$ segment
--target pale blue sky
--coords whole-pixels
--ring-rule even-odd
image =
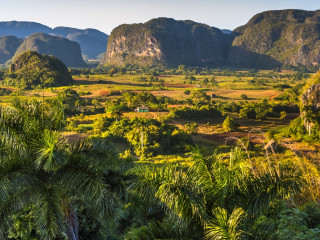
[[[80,28],[95,28],[110,34],[113,28],[124,23],[132,23],[145,22],[153,18],[162,17],[169,17],[181,20],[189,19],[216,27],[221,28],[232,29],[246,23],[251,17],[257,13],[268,10],[285,9],[296,9],[315,10],[320,9],[320,0],[157,0],[159,1],[151,0],[0,0],[0,21],[8,21],[12,20],[23,21],[35,21],[52,27],[61,26],[66,26]]]

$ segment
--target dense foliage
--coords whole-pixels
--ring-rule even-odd
[[[23,89],[29,89],[39,87],[50,87],[57,86],[70,85],[73,81],[73,80],[67,68],[61,61],[56,58],[52,56],[42,55],[36,52],[30,51],[24,53],[15,59],[11,66],[9,71],[5,77],[4,84],[10,86],[15,86],[19,87]]]
[[[117,120],[116,118],[100,117],[94,124],[94,130],[99,133],[102,133],[102,137],[111,136],[115,138],[126,140],[129,143],[132,150],[137,156],[146,157],[159,154],[184,152],[187,145],[192,145],[192,140],[187,134],[175,127],[152,119],[138,118]]]
[[[59,101],[40,102],[36,101],[26,102],[15,100],[12,108],[1,108],[0,113],[0,153],[0,191],[1,239],[52,239],[78,239],[79,230],[83,236],[93,231],[96,237],[108,228],[117,217],[117,211],[120,201],[116,193],[116,188],[112,189],[108,186],[108,176],[118,174],[109,167],[112,162],[117,161],[117,157],[109,144],[106,140],[96,139],[87,140],[72,144],[68,143],[59,131],[63,126],[63,107]]]
[[[169,104],[174,104],[178,103],[178,101],[168,97],[162,96],[154,96],[152,93],[148,92],[127,92],[129,91],[121,93],[121,98],[118,98],[111,101],[107,101],[105,104],[106,108],[106,112],[110,112],[116,109],[118,109],[122,111],[129,110],[133,110],[138,107],[141,106],[147,106],[153,110],[166,110],[166,106]],[[120,91],[119,94],[120,96]]]
[[[0,89],[0,94],[9,95],[1,98],[0,119],[0,239],[37,240],[47,239],[98,240],[171,240],[176,239],[191,240],[295,240],[320,239],[320,193],[319,189],[320,173],[317,162],[313,159],[320,136],[318,102],[318,92],[319,74],[305,84],[301,84],[303,75],[286,72],[283,81],[277,71],[267,72],[217,70],[214,75],[208,75],[211,69],[189,68],[181,64],[178,69],[168,70],[157,68],[113,67],[102,69],[71,69],[73,73],[85,78],[85,85],[44,89],[41,97],[38,91],[17,91],[16,87]],[[252,85],[268,84],[269,89],[280,94],[276,99],[262,99],[249,92],[233,91],[237,93],[228,100],[219,88],[224,85],[219,75],[223,72],[232,76],[231,81],[238,81],[243,76]],[[167,89],[158,79],[166,70],[178,75],[179,80],[205,84],[206,88],[183,86],[168,88],[163,97],[160,91],[139,81],[145,81]],[[108,81],[101,94],[101,81],[119,76],[130,79],[128,87],[119,88],[123,83]],[[295,147],[299,144],[313,149],[305,155]],[[139,106],[148,107],[149,112],[133,112]],[[95,86],[88,86],[94,73]],[[288,122],[300,113],[300,117],[292,121],[290,127]],[[307,141],[314,144],[301,143],[297,140]],[[166,83],[172,81],[165,77]],[[299,77],[299,81],[292,78]]]

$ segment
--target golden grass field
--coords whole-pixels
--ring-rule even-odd
[[[207,95],[216,94],[214,100],[237,101],[243,100],[239,97],[243,94],[247,95],[249,101],[259,101],[263,99],[271,100],[282,92],[272,86],[275,84],[284,84],[295,85],[289,79],[283,78],[265,78],[259,77],[254,79],[267,82],[263,87],[250,84],[249,82],[255,78],[251,77],[215,76],[215,80],[219,86],[212,86],[210,84],[203,84],[203,79],[211,79],[214,75],[201,76],[203,75],[195,75],[195,80],[191,82],[185,79],[185,75],[161,75],[156,78],[165,80],[161,86],[159,82],[149,82],[141,81],[141,79],[150,79],[150,75],[140,74],[136,75],[126,74],[117,74],[112,77],[106,74],[101,75],[77,76],[73,76],[75,83],[71,86],[42,89],[28,90],[21,91],[17,88],[11,87],[9,89],[15,91],[20,91],[19,97],[23,99],[34,99],[55,97],[61,91],[68,88],[74,89],[78,92],[86,92],[81,97],[88,100],[97,99],[103,107],[105,101],[120,97],[118,96],[109,96],[108,93],[113,90],[126,91],[147,91],[156,96],[165,96],[180,100],[184,100],[189,97],[183,92],[186,90],[201,90],[205,91]],[[199,123],[198,135],[194,136],[194,140],[206,144],[222,144],[228,136],[221,131],[221,124],[223,120],[219,119],[204,119]],[[238,132],[234,137],[244,137],[251,128],[266,129],[271,129],[280,125],[287,125],[289,121],[280,121],[276,120],[264,121],[249,121],[241,119],[235,119],[240,123],[241,127]],[[129,118],[136,117],[151,118],[158,119],[168,114],[167,112],[153,112],[145,113],[127,112],[122,115]],[[109,114],[102,114],[88,115],[76,120],[80,123],[87,124],[91,124],[100,116],[104,115],[109,116]],[[0,100],[3,106],[7,105],[10,100],[11,96],[2,96]],[[170,123],[184,130],[185,121],[177,121]],[[280,74],[287,74],[293,72],[288,71],[284,71]],[[271,71],[259,71],[259,73],[267,73]],[[70,138],[75,137],[70,133]],[[262,141],[261,139],[256,141]]]
[[[73,86],[63,87],[49,88],[42,90],[30,90],[22,91],[22,96],[33,97],[51,97],[56,96],[58,92],[67,88],[71,88],[79,92],[89,92],[89,94],[81,97],[86,98],[98,98],[105,99],[109,98],[102,92],[110,92],[111,90],[128,91],[148,91],[157,96],[161,96],[161,95],[183,100],[188,97],[184,93],[185,90],[203,90],[207,92],[207,94],[216,94],[220,98],[227,100],[241,100],[240,95],[245,93],[248,97],[248,100],[252,100],[269,99],[274,97],[281,93],[272,86],[276,84],[292,84],[285,78],[268,79],[261,77],[256,78],[256,80],[266,81],[266,85],[258,86],[248,83],[255,78],[249,77],[219,76],[215,76],[215,80],[218,84],[218,86],[211,86],[210,83],[205,85],[201,82],[205,79],[211,79],[214,75],[196,75],[194,76],[196,80],[192,81],[186,80],[184,75],[161,75],[156,78],[164,80],[163,86],[156,82],[151,83],[149,82],[141,81],[141,78],[149,79],[151,75],[141,74],[136,75],[126,74],[125,75],[117,74],[111,77],[107,74],[101,74],[97,75],[82,76],[82,75],[74,76],[75,81]],[[291,73],[290,71],[281,71],[283,72],[279,75]],[[0,102],[6,102],[6,97],[2,97]],[[258,73],[267,73],[271,71],[263,70]],[[11,90],[19,90],[16,88],[10,87]],[[238,71],[242,72],[246,71]]]

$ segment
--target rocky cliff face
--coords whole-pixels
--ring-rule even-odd
[[[26,51],[35,51],[41,54],[52,55],[61,60],[65,64],[69,67],[85,67],[86,65],[82,57],[80,47],[78,43],[69,40],[62,37],[48,35],[43,33],[35,33],[26,38],[17,50],[13,58],[14,59],[21,54]]]
[[[22,42],[24,40],[20,39],[19,39],[13,36],[7,36],[5,37],[0,37],[0,64],[4,64],[13,57],[16,51]]]
[[[320,109],[320,83],[313,85],[309,88],[306,91],[301,97],[302,104],[305,106],[309,106],[310,107],[315,111],[319,111]]]
[[[113,30],[109,38],[108,43],[107,50],[101,65],[109,64],[114,65],[134,64],[143,65],[152,65],[156,64],[173,65],[185,64],[186,65],[194,65],[219,66],[224,64],[225,54],[227,47],[228,35],[224,34],[221,30],[190,21],[177,21],[173,19],[163,18],[157,18],[142,24],[122,25]]]
[[[306,84],[304,88],[303,93],[301,96],[301,113],[300,117],[302,118],[304,125],[310,136],[311,134],[311,130],[315,123],[319,123],[319,118],[318,120],[319,115],[320,105],[320,71],[319,71],[309,79]]]
[[[228,55],[229,64],[233,66],[256,67],[270,67],[279,66],[283,64],[296,66],[300,65],[309,66],[319,66],[320,62],[320,11],[284,10],[278,11],[271,11],[260,13],[255,16],[245,25],[238,28],[233,31],[233,35],[234,39]]]
[[[311,110],[315,111],[319,111],[320,109],[320,71],[319,71],[311,77],[306,83],[303,90],[302,89],[301,102],[302,108],[304,107],[308,107]]]

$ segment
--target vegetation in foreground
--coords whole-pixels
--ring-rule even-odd
[[[319,82],[319,75],[315,75],[303,88],[303,74],[283,74],[278,77],[284,83],[276,88],[286,89],[273,99],[250,99],[251,90],[244,96],[239,95],[237,100],[209,95],[217,89],[217,85],[224,86],[224,81],[252,81],[252,86],[266,87],[265,91],[274,87],[272,81],[274,72],[268,73],[228,72],[222,73],[239,76],[219,76],[217,70],[214,77],[210,72],[195,74],[181,66],[174,75],[172,85],[181,81],[201,83],[204,87],[189,87],[182,90],[170,85],[163,91],[173,92],[172,96],[159,96],[156,92],[168,82],[168,76],[163,82],[157,72],[145,76],[130,70],[108,69],[108,73],[81,75],[87,85],[42,89],[42,96],[32,90],[18,91],[4,85],[1,89],[3,107],[0,111],[0,220],[1,239],[221,239],[294,239],[320,239],[319,168],[317,161],[309,155],[301,154],[290,146],[303,143],[316,148],[318,139],[316,101],[300,101],[300,95],[312,90]],[[97,81],[98,76],[102,82],[95,83],[99,86],[108,86],[107,93],[96,97],[91,95],[96,86],[89,81]],[[150,112],[137,114],[134,110],[140,106],[148,106]],[[287,115],[298,116],[302,112],[300,118],[291,122]],[[74,74],[81,74],[88,70],[72,70]],[[174,95],[179,90],[184,97],[179,99]],[[222,143],[215,142],[220,135],[224,136]],[[129,78],[121,83],[120,78]]]

